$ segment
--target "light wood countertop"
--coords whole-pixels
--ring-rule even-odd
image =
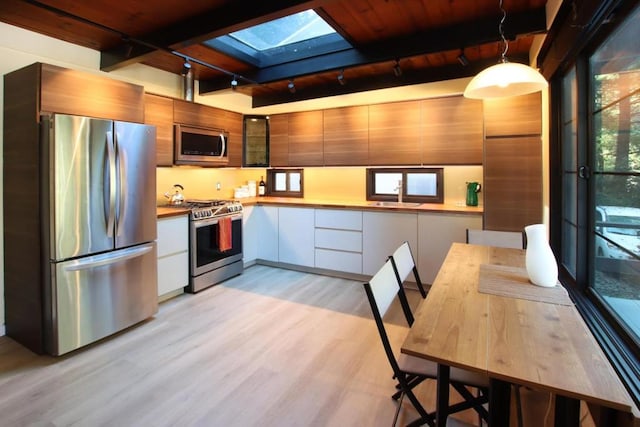
[[[191,212],[188,208],[177,206],[157,206],[157,218],[165,218],[174,216],[187,215]]]
[[[413,203],[408,203],[402,206],[387,206],[373,205],[375,202],[364,200],[332,200],[282,197],[268,197],[243,198],[238,200],[245,206],[258,205],[272,205],[283,206],[310,207],[365,210],[374,211],[413,212],[453,213],[479,215],[483,213],[483,206],[471,207],[463,205],[445,204],[433,204],[425,203],[417,206]]]

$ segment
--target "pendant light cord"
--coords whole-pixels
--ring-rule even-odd
[[[504,46],[500,62],[503,63],[507,63],[506,55],[508,50],[508,42],[505,37],[504,34],[503,26],[506,19],[506,11],[503,7],[503,0],[500,0],[499,5],[500,9],[502,13],[502,17],[499,24],[499,32],[502,39],[503,46]]]

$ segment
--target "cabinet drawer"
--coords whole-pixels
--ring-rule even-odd
[[[323,249],[315,249],[315,267],[331,270],[360,274],[362,273],[362,256],[360,253],[336,251]]]
[[[358,231],[337,230],[329,229],[321,229],[315,228],[315,248],[334,249],[353,252],[362,252],[362,233]]]
[[[362,231],[362,212],[360,211],[339,210],[321,209],[316,209],[315,214],[315,226],[319,228],[327,228],[345,230],[355,230]]]
[[[188,285],[188,253],[184,252],[166,257],[158,260],[158,296],[160,296],[182,288]]]
[[[172,254],[188,251],[188,215],[173,217],[165,219],[161,219],[157,221],[158,234],[157,244],[158,246],[158,257],[160,258]]]

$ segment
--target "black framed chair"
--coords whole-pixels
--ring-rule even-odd
[[[410,311],[403,287],[398,285],[398,280],[390,258],[368,282],[363,284],[384,349],[395,378],[398,382],[398,390],[392,397],[396,400],[400,400],[393,422],[395,426],[401,406],[402,399],[406,396],[419,414],[420,417],[409,425],[418,425],[427,424],[434,427],[436,414],[427,412],[412,390],[419,384],[428,379],[437,379],[438,365],[434,362],[401,353],[397,358],[388,337],[384,323],[383,318],[397,296],[405,314]],[[488,412],[483,405],[488,403],[488,376],[471,372],[456,368],[450,368],[450,383],[464,399],[462,402],[450,405],[447,412],[450,414],[471,408],[475,409],[483,420],[488,420]],[[480,390],[479,396],[474,396],[468,387]]]
[[[426,298],[427,294],[423,285],[411,250],[408,242],[404,241],[394,252],[390,257],[393,266],[399,283],[401,285],[405,282],[411,273],[413,273],[413,277],[417,286],[418,290],[423,298]]]

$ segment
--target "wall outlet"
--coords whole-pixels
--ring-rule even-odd
[[[222,183],[218,182],[216,184],[216,190],[219,191],[221,190],[221,184]]]

